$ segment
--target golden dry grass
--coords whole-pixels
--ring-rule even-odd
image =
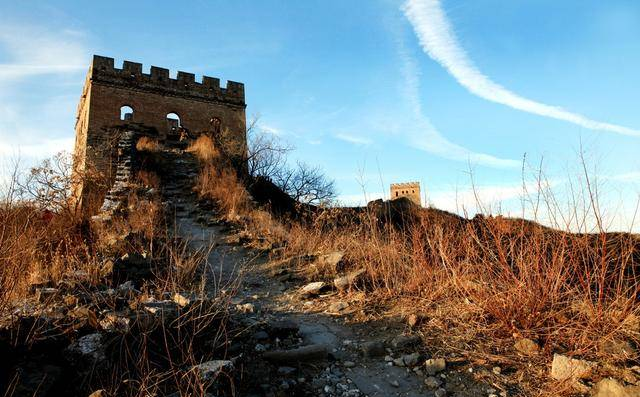
[[[422,306],[413,309],[433,319],[432,324],[440,323],[450,336],[466,334],[472,326],[474,332],[492,340],[525,336],[539,341],[549,352],[558,347],[591,357],[604,355],[598,348],[598,342],[607,338],[640,342],[640,309],[636,302],[639,291],[635,257],[640,253],[640,243],[635,236],[623,234],[586,235],[558,231],[513,220],[506,228],[503,219],[487,218],[452,226],[447,220],[425,216],[416,224],[405,229],[381,228],[364,215],[359,225],[336,229],[329,225],[293,226],[290,230],[287,249],[290,256],[311,252],[337,250],[346,251],[345,261],[350,268],[366,268],[370,292],[383,299],[403,297],[418,300]],[[320,269],[315,278],[336,275],[336,269]]]
[[[145,136],[143,136],[137,141],[136,146],[136,150],[143,152],[157,152],[161,150],[161,146],[159,142],[155,139]]]
[[[220,152],[216,148],[212,138],[206,135],[200,135],[196,140],[192,142],[186,150],[196,155],[199,160],[206,163],[209,163],[220,159]]]

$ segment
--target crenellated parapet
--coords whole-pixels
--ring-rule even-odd
[[[203,77],[201,82],[196,82],[194,74],[180,71],[177,72],[177,78],[170,78],[168,69],[154,66],[150,67],[150,73],[143,73],[141,63],[127,61],[123,62],[122,68],[115,67],[113,58],[94,55],[91,67],[90,76],[94,82],[140,90],[165,95],[183,97],[211,101],[218,101],[238,105],[245,106],[244,84],[227,80],[226,87],[220,87],[220,79],[206,76]]]
[[[421,202],[420,182],[404,182],[402,183],[392,183],[390,186],[390,196],[392,200],[404,197],[408,198],[416,204],[420,206]]]
[[[401,183],[393,183],[390,185],[392,190],[393,189],[403,189],[420,188],[420,183],[418,182],[405,182]]]

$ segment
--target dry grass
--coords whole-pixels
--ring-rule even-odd
[[[422,325],[432,348],[447,354],[477,358],[485,357],[504,362],[520,362],[512,347],[516,337],[528,337],[539,342],[545,353],[542,358],[559,351],[591,359],[615,362],[639,359],[608,354],[598,347],[603,340],[628,341],[635,345],[640,345],[640,307],[637,303],[640,286],[636,270],[640,253],[640,239],[635,235],[617,233],[582,234],[553,230],[531,222],[490,217],[456,221],[431,210],[424,210],[417,223],[403,227],[383,227],[369,214],[363,214],[359,220],[348,226],[337,228],[330,222],[320,221],[311,226],[295,225],[290,230],[286,256],[293,256],[311,252],[344,250],[347,269],[307,269],[312,278],[328,278],[348,269],[365,268],[367,277],[365,288],[371,299],[392,303],[393,311],[418,314],[429,320]],[[530,393],[556,393],[557,389],[539,367],[529,367]]]
[[[160,300],[175,292],[194,291],[203,295],[204,274],[200,271],[208,254],[206,250],[194,253],[184,241],[170,239],[158,197],[138,195],[146,190],[139,186],[128,196],[126,211],[101,227],[91,229],[79,218],[72,216],[70,211],[50,211],[47,207],[64,208],[66,197],[56,190],[47,196],[31,200],[20,197],[14,182],[0,192],[0,306],[0,314],[4,315],[17,304],[32,295],[34,284],[44,282],[54,286],[60,281],[68,281],[70,272],[82,273],[82,279],[90,282],[93,287],[77,292],[81,294],[92,294],[95,288],[117,287],[109,275],[102,274],[104,258],[119,258],[124,254],[138,254],[150,259],[155,269],[153,277],[138,286],[145,295]],[[224,348],[227,337],[226,322],[226,303],[216,299],[203,301],[182,310],[178,318],[171,322],[151,321],[144,316],[133,322],[130,331],[115,336],[111,334],[108,353],[112,365],[107,372],[96,371],[77,388],[88,387],[93,381],[114,395],[126,395],[137,396],[154,394],[205,395],[210,385],[202,382],[191,366],[213,358],[224,357]],[[156,175],[149,173],[137,176],[143,186],[156,186]],[[104,295],[96,294],[97,301],[103,311],[112,311],[116,304],[105,301]],[[40,343],[43,339],[35,331],[25,345]],[[43,191],[37,180],[29,179],[30,190]],[[61,328],[53,333],[62,334],[68,331]]]
[[[215,146],[214,142],[212,138],[206,135],[201,135],[192,143],[191,143],[187,149],[187,153],[188,152],[194,153],[199,160],[205,163],[209,163],[214,162],[220,159],[221,155]]]
[[[249,194],[245,188],[239,182],[235,172],[231,169],[227,168],[222,168],[214,164],[206,164],[199,174],[196,189],[200,196],[206,198],[213,200],[218,204],[222,213],[230,220],[236,220],[241,216],[247,213],[251,207]]]
[[[155,139],[145,136],[143,136],[137,141],[136,146],[136,150],[143,152],[159,152],[162,147],[160,143]]]
[[[514,220],[505,229],[504,220],[499,218],[478,219],[456,225],[425,212],[417,224],[404,229],[381,228],[365,216],[360,225],[334,230],[328,225],[294,226],[290,231],[288,249],[291,255],[314,251],[345,250],[346,260],[352,267],[363,267],[367,270],[372,288],[389,296],[408,296],[421,299],[428,306],[464,301],[483,329],[491,329],[500,337],[524,335],[541,341],[550,348],[560,345],[576,352],[596,354],[597,341],[605,337],[615,337],[640,342],[638,329],[640,314],[635,298],[640,291],[635,272],[636,262],[634,258],[640,253],[640,242],[634,235],[618,234],[590,235],[556,231],[540,226]],[[335,275],[335,269],[323,269],[324,275]]]

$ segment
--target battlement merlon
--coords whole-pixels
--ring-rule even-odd
[[[223,102],[246,107],[245,101],[244,84],[228,80],[225,88],[220,87],[220,79],[206,76],[203,77],[201,82],[195,82],[195,74],[178,71],[176,79],[169,78],[169,69],[151,66],[149,74],[142,73],[142,63],[124,61],[121,70],[115,67],[113,58],[94,55],[89,74],[92,81],[112,85],[160,93],[167,95],[195,98],[207,101]]]
[[[390,187],[393,188],[417,188],[421,185],[420,184],[419,182],[405,182],[403,183],[394,183],[390,184]]]

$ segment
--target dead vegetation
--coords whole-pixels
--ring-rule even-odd
[[[100,388],[105,395],[131,396],[179,394],[184,395],[205,395],[208,390],[217,390],[223,394],[234,388],[232,377],[205,380],[196,366],[214,358],[224,358],[228,340],[226,299],[205,293],[203,268],[208,252],[204,251],[193,252],[185,241],[172,237],[165,221],[157,190],[160,184],[159,176],[146,169],[136,174],[139,185],[132,187],[123,210],[107,224],[90,226],[82,216],[75,214],[70,194],[69,168],[52,168],[52,161],[47,161],[23,178],[15,170],[14,177],[2,192],[0,215],[0,350],[4,356],[0,386],[7,395],[87,395]],[[86,346],[97,349],[89,354]]]
[[[554,352],[589,359],[603,364],[595,379],[607,376],[622,376],[625,366],[639,361],[636,347],[640,342],[640,307],[637,302],[639,291],[637,268],[640,248],[638,236],[624,233],[608,233],[601,228],[594,233],[575,233],[568,224],[558,224],[552,229],[527,220],[480,215],[470,220],[433,209],[420,209],[403,206],[394,205],[357,210],[335,208],[315,209],[310,221],[284,224],[271,217],[262,221],[262,231],[275,228],[285,251],[279,251],[281,258],[304,257],[310,253],[343,252],[345,256],[338,266],[308,268],[305,261],[288,261],[298,265],[310,280],[326,280],[363,268],[365,277],[349,291],[359,296],[364,292],[370,305],[374,301],[390,313],[422,319],[418,325],[435,352],[446,356],[463,357],[472,362],[505,364],[512,366],[518,376],[519,388],[528,395],[549,395],[572,394],[576,389],[551,379],[545,368]],[[229,213],[242,213],[246,221],[256,209],[250,205],[247,195],[232,193],[243,189],[235,179],[215,173],[210,165],[203,169],[199,192],[219,202],[222,208]],[[587,218],[599,218],[598,201],[590,193],[591,186],[585,186],[583,198],[573,197],[572,201],[590,203],[581,215],[577,208],[566,218],[558,217],[561,210],[558,199],[546,191],[535,205],[549,209],[556,219],[572,219],[576,224],[587,225]],[[541,352],[532,357],[524,357],[513,345],[523,338],[534,341]],[[222,179],[226,188],[217,192],[211,186]],[[269,157],[277,160],[276,168],[282,166],[281,151]],[[267,164],[257,163],[256,167],[278,173]],[[626,346],[620,350],[610,346]]]

